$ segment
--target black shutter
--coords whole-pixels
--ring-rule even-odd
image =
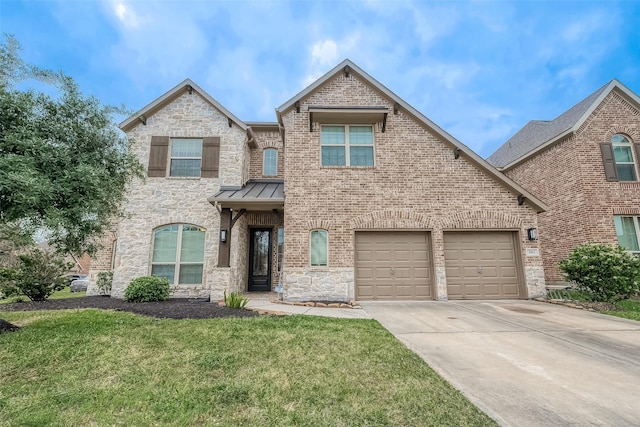
[[[220,137],[205,137],[203,140],[202,163],[201,168],[201,177],[206,178],[217,178],[219,175],[219,165],[220,143]]]
[[[166,169],[169,140],[169,136],[152,136],[150,150],[148,170],[148,177],[166,177]]]
[[[615,162],[612,144],[608,143],[601,143],[600,146],[604,166],[605,174],[607,181],[618,181]]]

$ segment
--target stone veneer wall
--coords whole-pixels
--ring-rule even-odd
[[[519,205],[516,196],[462,155],[455,160],[453,148],[439,139],[435,134],[401,110],[393,115],[393,102],[367,85],[353,73],[347,78],[341,72],[306,98],[300,100],[301,110],[299,114],[292,109],[282,114],[288,142],[285,157],[286,180],[285,185],[285,276],[288,299],[327,299],[350,300],[355,295],[354,268],[354,234],[356,230],[409,229],[430,230],[432,234],[436,299],[446,299],[446,281],[442,232],[455,229],[516,230],[519,234],[519,245],[528,297],[545,294],[541,256],[526,256],[526,249],[539,249],[539,243],[527,241],[526,228],[537,226],[537,213],[527,204]],[[389,111],[385,133],[378,126],[374,126],[375,167],[320,167],[320,128],[316,125],[313,132],[309,132],[309,105],[352,106],[385,106]],[[329,265],[325,268],[309,266],[309,232],[317,227],[329,231]]]
[[[236,125],[229,126],[227,117],[210,104],[195,91],[190,95],[186,91],[163,108],[147,118],[146,126],[140,123],[128,133],[134,152],[146,167],[148,163],[151,137],[155,135],[175,137],[199,137],[217,136],[221,137],[219,178],[147,178],[143,181],[137,180],[130,185],[124,208],[129,215],[120,222],[118,233],[118,242],[116,251],[112,297],[122,297],[129,282],[134,278],[150,274],[153,231],[156,227],[174,223],[196,224],[205,230],[205,255],[203,285],[193,286],[175,286],[172,291],[174,296],[209,296],[210,292],[226,288],[234,274],[216,271],[219,233],[219,212],[206,200],[218,191],[221,185],[242,185],[247,178],[248,164],[245,154],[247,133]]]
[[[545,201],[551,209],[539,216],[539,229],[546,279],[550,283],[563,281],[563,275],[558,266],[559,261],[567,257],[571,250],[581,244],[592,241],[617,245],[617,237],[613,219],[613,215],[629,215],[640,216],[640,182],[606,182],[599,144],[610,140],[614,134],[623,133],[636,144],[640,143],[640,112],[615,90],[606,97],[574,135],[549,148],[506,172],[506,174]]]

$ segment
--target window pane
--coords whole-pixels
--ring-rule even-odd
[[[151,275],[161,277],[167,278],[171,284],[174,284],[175,268],[175,264],[166,265],[162,265],[154,264],[152,267]]]
[[[315,230],[311,232],[311,266],[327,266],[327,232],[323,230]]]
[[[620,181],[637,181],[636,177],[635,166],[634,164],[616,164],[616,169],[619,182]]]
[[[626,249],[632,251],[640,251],[638,241],[634,224],[634,217],[614,217],[614,221],[619,244]]]
[[[183,226],[182,241],[180,257],[180,262],[203,262],[204,256],[204,250],[205,232],[198,227],[186,225]]]
[[[180,267],[179,280],[178,284],[202,284],[203,268],[203,264],[181,264]]]
[[[612,136],[611,141],[613,143],[628,143],[630,142],[625,136],[620,134],[615,134],[617,135]]]
[[[373,166],[374,162],[373,155],[373,147],[350,147],[350,160],[351,166]]]
[[[346,166],[345,153],[345,147],[322,147],[322,166]]]
[[[345,131],[344,127],[340,126],[322,126],[321,131],[321,145],[330,144],[345,144]]]
[[[193,160],[184,160],[172,159],[171,161],[170,176],[198,177],[200,176],[201,164],[201,159]]]
[[[264,150],[263,161],[263,175],[270,176],[277,175],[277,150],[272,148]]]
[[[171,157],[202,157],[202,140],[198,139],[173,139],[171,149]]]
[[[178,231],[178,225],[174,224],[169,226],[163,227],[155,231],[154,240],[154,244],[152,262],[175,262],[176,260],[177,241]]]
[[[349,143],[355,145],[364,144],[369,145],[373,145],[373,129],[369,126],[351,126],[349,129]]]
[[[627,146],[615,146],[613,147],[614,153],[614,157],[616,162],[620,162],[624,163],[629,162],[633,162],[633,158],[632,154],[631,147]]]

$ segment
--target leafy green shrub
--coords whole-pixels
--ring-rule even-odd
[[[113,272],[109,271],[110,272],[102,272],[98,273],[97,277],[96,286],[99,292],[103,295],[110,295],[112,287],[113,276]]]
[[[170,286],[169,281],[165,278],[154,276],[144,276],[132,280],[125,291],[125,300],[129,302],[143,302],[162,301],[169,298],[170,290]]]
[[[560,261],[560,268],[565,274],[566,279],[576,283],[579,289],[588,293],[597,301],[615,302],[629,298],[637,293],[640,289],[640,261],[620,246],[614,247],[608,245],[596,243],[589,243],[575,248],[567,259]]]
[[[68,282],[66,274],[70,266],[59,256],[54,253],[39,249],[34,247],[30,252],[18,255],[17,266],[12,268],[4,268],[0,269],[0,286],[2,294],[6,296],[22,295],[27,297],[33,301],[43,301],[56,291],[63,289]]]
[[[235,308],[239,309],[245,307],[248,302],[248,298],[245,297],[233,291],[228,297],[225,289],[224,294],[224,301],[226,306],[231,308]]]

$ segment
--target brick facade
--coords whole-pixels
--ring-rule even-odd
[[[399,108],[399,100],[362,75],[337,72],[317,87],[304,93],[295,107],[277,111],[279,123],[256,124],[254,130],[233,121],[212,99],[189,84],[162,103],[143,109],[145,120],[126,127],[134,151],[143,164],[149,163],[151,136],[188,137],[220,137],[220,165],[218,178],[149,178],[131,183],[125,205],[127,215],[115,228],[113,236],[117,235],[112,296],[121,298],[129,282],[134,278],[150,274],[154,229],[167,224],[182,223],[197,225],[205,230],[205,255],[203,284],[195,286],[173,286],[173,296],[211,296],[212,300],[219,299],[225,290],[246,292],[249,270],[249,230],[255,227],[272,229],[272,290],[279,281],[278,256],[282,255],[285,298],[292,300],[350,300],[356,296],[354,244],[355,232],[362,230],[409,230],[430,232],[432,246],[435,299],[447,299],[447,291],[443,232],[455,230],[480,230],[511,231],[517,234],[516,252],[526,298],[544,294],[544,276],[538,241],[527,240],[527,228],[538,227],[536,205],[518,199],[518,189],[465,147],[462,154],[443,133],[408,109]],[[321,167],[319,126],[316,122],[310,132],[309,105],[337,107],[378,107],[387,111],[385,126],[378,122],[374,127],[374,167]],[[278,148],[278,174],[273,178],[284,179],[284,208],[241,211],[233,207],[234,226],[229,230],[230,254],[228,267],[218,266],[221,211],[207,200],[222,188],[243,186],[250,179],[262,179],[263,150],[267,148]],[[310,266],[310,232],[316,229],[327,230],[329,237],[327,266]],[[109,244],[96,262],[92,277],[107,266],[111,256]],[[278,254],[277,236],[283,226],[285,253]]]
[[[526,229],[537,225],[536,212],[527,205],[519,205],[516,197],[463,156],[455,159],[453,150],[422,124],[402,111],[388,115],[385,133],[377,125],[374,130],[375,167],[321,167],[320,162],[320,133],[317,124],[310,133],[308,107],[319,105],[344,106],[383,106],[392,112],[395,104],[353,74],[348,77],[339,73],[315,92],[300,102],[300,112],[290,109],[282,116],[287,138],[285,161],[286,176],[285,223],[286,236],[284,268],[289,299],[303,299],[306,294],[325,295],[326,299],[350,299],[354,297],[354,233],[358,230],[431,230],[437,291],[436,299],[446,299],[446,278],[444,265],[443,230],[462,229],[496,230],[501,229],[518,230],[529,297],[543,293],[544,285],[540,257],[525,257],[526,248],[538,248],[538,243],[526,240]],[[316,227],[329,232],[329,254],[327,267],[310,267],[309,234]]]
[[[602,157],[599,144],[609,142],[614,134],[625,134],[633,143],[640,143],[640,111],[616,90],[612,90],[584,121],[574,134],[529,158],[504,173],[550,205],[549,211],[540,214],[538,222],[546,279],[548,283],[561,282],[564,278],[558,266],[559,261],[567,257],[571,250],[580,244],[588,242],[598,242],[610,244],[618,244],[613,218],[615,214],[640,215],[640,182],[608,182],[605,177]]]

